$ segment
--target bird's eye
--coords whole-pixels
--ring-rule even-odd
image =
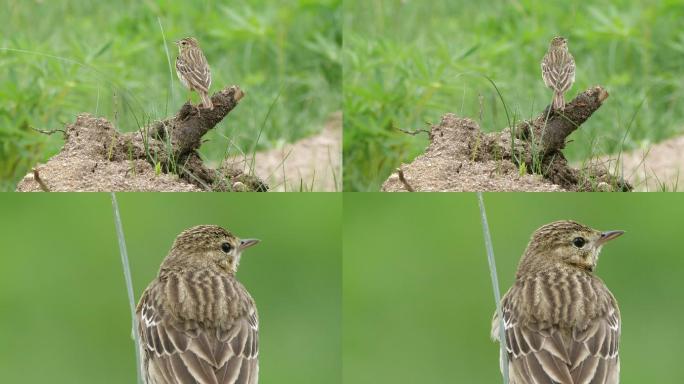
[[[227,242],[223,242],[225,243],[222,243],[221,248],[224,253],[230,253],[230,252],[233,248],[231,244]]]
[[[573,241],[574,246],[578,247],[576,248],[581,248],[585,245],[586,241],[584,238],[580,237],[576,237]]]

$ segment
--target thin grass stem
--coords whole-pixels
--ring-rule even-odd
[[[111,195],[115,224],[120,252],[124,274],[132,319],[133,334],[135,342],[135,352],[136,360],[137,380],[138,384],[143,384],[140,363],[140,340],[138,330],[137,318],[135,314],[136,307],[131,273],[122,225],[117,201],[115,193],[112,191]]]
[[[162,23],[160,17],[157,17],[158,22],[161,32],[163,40],[165,52],[169,69],[169,73],[170,89],[171,93],[170,97],[171,101],[175,100],[175,95],[173,75],[173,68],[171,64],[170,54],[168,48],[168,43],[167,43]],[[166,115],[168,111],[169,98],[167,98],[164,115]]]
[[[501,359],[501,368],[504,380],[503,383],[508,384],[509,380],[508,360],[506,357],[507,352],[503,318],[501,306],[501,299],[493,248],[482,193],[478,191],[477,195],[480,212],[484,238],[492,283],[493,288],[497,314],[499,321],[499,335]]]

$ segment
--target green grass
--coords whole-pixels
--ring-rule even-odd
[[[613,154],[651,144],[680,133],[684,122],[684,112],[679,101],[684,97],[684,84],[680,79],[684,63],[684,2],[671,0],[650,3],[624,0],[607,5],[591,5],[575,2],[507,1],[478,2],[443,0],[431,1],[401,0],[346,0],[344,4],[344,189],[358,191],[377,190],[392,170],[402,162],[408,162],[423,151],[427,143],[426,135],[409,136],[395,130],[425,128],[425,123],[438,123],[442,113],[451,112],[478,120],[485,131],[499,130],[508,125],[508,118],[525,119],[536,115],[551,101],[551,94],[541,80],[539,63],[551,38],[556,35],[566,36],[577,64],[577,80],[566,99],[591,86],[601,84],[611,94],[602,108],[572,136],[566,153],[572,161],[583,161],[599,154]],[[492,84],[482,76],[490,77],[500,90],[511,116],[507,117],[502,102]]]
[[[332,112],[341,110],[341,0],[258,0],[246,2],[158,1],[62,2],[9,0],[0,14],[0,172],[0,190],[12,190],[20,178],[37,162],[46,160],[60,150],[62,143],[61,135],[43,136],[31,128],[49,130],[60,128],[73,121],[79,112],[88,112],[109,118],[121,131],[134,131],[149,121],[173,114],[190,95],[176,78],[173,61],[178,53],[173,41],[190,35],[198,38],[211,66],[213,77],[212,92],[232,84],[240,85],[247,95],[238,107],[214,130],[204,137],[208,140],[200,151],[207,161],[216,164],[227,156],[249,154],[255,149],[272,148],[318,131]],[[193,101],[199,102],[197,95],[192,95]]]

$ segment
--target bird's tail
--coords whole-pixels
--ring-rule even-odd
[[[564,96],[562,92],[554,92],[553,101],[553,109],[558,110],[564,110],[565,104],[564,100]]]
[[[202,99],[202,103],[204,108],[213,109],[213,105],[211,99],[208,94],[209,93],[204,92],[200,92],[200,95]]]

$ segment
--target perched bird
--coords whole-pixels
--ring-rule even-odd
[[[258,380],[258,316],[254,300],[235,276],[240,260],[242,251],[258,243],[256,239],[240,239],[221,227],[204,225],[187,229],[178,235],[171,249],[161,265],[158,275],[144,291],[136,310],[141,348],[142,371],[146,384],[256,384]]]
[[[507,352],[500,359],[508,359],[510,384],[618,384],[620,369],[618,351],[621,323],[617,302],[602,280],[593,274],[602,246],[607,242],[623,234],[623,230],[602,232],[572,221],[558,221],[543,226],[534,232],[519,264],[515,282],[501,300]],[[495,312],[492,327],[492,339],[499,340],[499,318]]]
[[[211,85],[211,72],[206,58],[201,49],[197,40],[192,37],[187,37],[175,42],[179,49],[179,55],[176,60],[176,65],[177,75],[185,87],[192,91],[197,91],[202,99],[203,108],[213,109],[213,105],[208,93]]]
[[[570,89],[575,80],[575,62],[573,57],[568,50],[567,43],[567,39],[560,37],[554,37],[551,42],[548,51],[543,58],[541,63],[542,75],[545,85],[553,90],[554,94],[553,99],[553,108],[557,110],[564,110],[565,105],[564,98],[564,93]]]

